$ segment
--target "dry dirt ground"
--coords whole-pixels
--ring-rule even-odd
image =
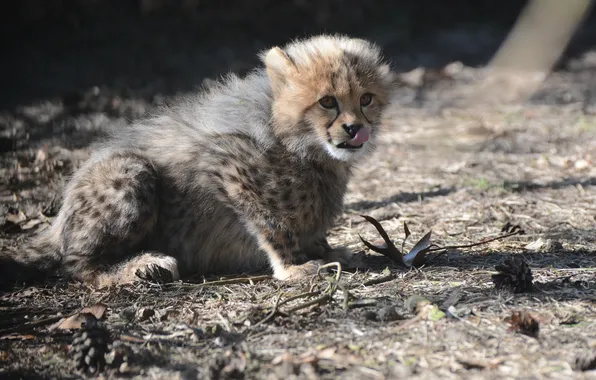
[[[471,107],[457,101],[480,71],[466,67],[452,78],[442,79],[421,89],[401,89],[387,118],[387,129],[377,152],[362,164],[350,186],[343,215],[330,235],[331,244],[341,244],[366,253],[369,270],[332,272],[299,284],[283,284],[261,273],[167,284],[142,283],[103,291],[58,279],[47,286],[19,288],[0,294],[0,378],[80,378],[75,357],[82,344],[73,343],[78,330],[57,328],[55,322],[99,302],[107,306],[97,330],[113,341],[106,356],[108,363],[99,377],[150,378],[303,378],[390,379],[515,378],[596,379],[594,356],[596,352],[596,100],[592,93],[596,85],[596,68],[592,52],[549,77],[538,93],[526,104]],[[51,222],[60,202],[60,190],[71,172],[89,155],[88,143],[109,127],[125,128],[130,119],[152,108],[159,100],[111,93],[109,88],[91,88],[70,99],[46,99],[1,113],[0,199],[2,203],[0,241],[2,247],[15,247]],[[430,255],[424,267],[406,269],[364,248],[359,235],[374,243],[380,236],[359,214],[375,216],[400,248],[406,221],[412,234],[405,245],[406,249],[431,229],[433,243],[444,246],[470,243],[498,235],[506,222],[521,226],[526,234],[468,249],[452,249],[441,255]],[[490,275],[510,256],[524,257],[533,274],[534,286],[531,292],[516,294],[506,289],[496,290]],[[528,312],[538,326],[525,334],[510,327],[513,312]],[[430,304],[423,308],[420,296]]]

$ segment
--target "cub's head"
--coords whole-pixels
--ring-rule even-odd
[[[338,36],[320,36],[294,42],[283,48],[275,47],[265,52],[261,56],[271,83],[273,97],[272,110],[272,121],[274,133],[288,149],[305,157],[330,157],[343,161],[352,161],[372,150],[379,131],[382,113],[387,104],[393,77],[388,65],[383,62],[379,48],[368,41]]]

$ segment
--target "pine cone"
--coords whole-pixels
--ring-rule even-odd
[[[109,331],[91,314],[86,315],[86,320],[81,329],[74,334],[72,345],[72,350],[77,369],[83,372],[95,374],[101,372],[105,367],[105,354],[108,350],[108,346],[111,341]]]
[[[497,289],[509,288],[515,293],[531,292],[533,287],[533,276],[531,271],[524,259],[520,256],[513,256],[507,259],[506,259],[503,265],[498,265],[494,268],[500,273],[491,276],[494,284]]]

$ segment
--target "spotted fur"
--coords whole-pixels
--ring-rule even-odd
[[[116,132],[115,136],[102,144],[84,166],[76,172],[66,189],[63,207],[51,228],[27,249],[17,253],[12,259],[36,266],[41,262],[54,263],[68,276],[102,285],[130,282],[155,264],[170,271],[173,279],[192,275],[235,272],[269,265],[277,279],[290,280],[314,273],[320,260],[348,260],[341,250],[331,248],[326,242],[326,233],[342,211],[343,198],[352,169],[374,148],[381,126],[382,113],[388,103],[392,75],[378,48],[370,42],[339,36],[318,36],[293,42],[283,48],[275,47],[260,55],[265,65],[243,78],[231,75],[208,89],[131,126]],[[320,100],[332,96],[336,108],[324,108]],[[352,146],[353,141],[364,141],[361,147]],[[354,125],[362,130],[355,132],[346,127]]]

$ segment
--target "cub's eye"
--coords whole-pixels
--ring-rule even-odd
[[[337,101],[334,97],[330,96],[324,96],[319,100],[319,104],[323,107],[327,109],[337,108]]]
[[[373,95],[369,93],[365,93],[367,94],[363,94],[360,99],[360,105],[364,107],[365,107],[371,104],[373,97]]]

